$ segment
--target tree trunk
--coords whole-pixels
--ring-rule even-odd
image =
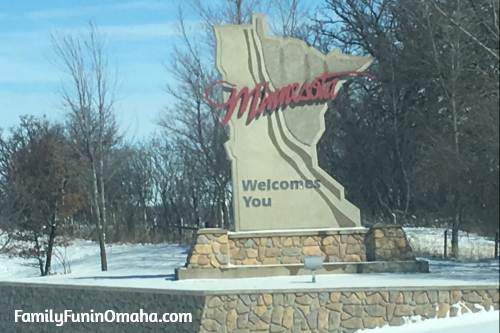
[[[459,254],[459,249],[458,236],[460,225],[460,209],[458,201],[459,201],[460,197],[459,195],[456,195],[454,201],[455,199],[455,213],[452,230],[452,256],[458,260]],[[451,101],[452,105],[453,126],[454,138],[455,152],[458,160],[460,155],[459,136],[458,122],[457,107],[455,97],[455,92],[453,92]]]
[[[112,210],[112,219],[114,234],[114,239],[119,239],[119,228],[117,223],[116,218],[115,210]]]
[[[242,13],[241,9],[242,7],[242,0],[237,0],[235,1],[236,9],[236,23],[239,24],[243,24]]]
[[[56,233],[55,218],[51,226],[51,229],[49,238],[48,247],[46,255],[45,272],[46,275],[49,275],[51,271],[51,262]]]
[[[183,237],[182,233],[183,229],[182,230],[183,222],[183,218],[181,218],[179,222],[178,233],[179,231],[179,240],[182,240],[182,235]]]
[[[452,257],[456,259],[458,259],[459,255],[459,243],[458,245],[459,239],[460,218],[460,214],[457,207],[457,211],[455,216],[454,219],[452,227],[452,238],[451,242],[452,246]]]
[[[105,244],[106,238],[106,225],[107,227],[106,210],[105,190],[104,183],[104,169],[103,160],[102,145],[100,148],[100,175],[99,179],[100,185],[101,219],[101,224],[102,228],[100,232],[100,241],[101,263],[101,267],[102,271],[107,271],[107,260]]]
[[[101,271],[107,271],[107,264],[104,240],[103,233],[103,226],[101,216],[99,201],[100,201],[99,194],[97,175],[95,163],[92,157],[90,160],[92,175],[92,182],[93,200],[94,212],[97,226],[98,238],[100,247],[101,265]]]
[[[41,257],[40,248],[40,246],[38,241],[38,237],[35,233],[34,238],[36,254],[36,258],[38,261],[38,265],[40,270],[41,276],[45,276],[46,275],[45,273],[43,261]]]
[[[221,202],[223,221],[223,228],[227,230],[230,230],[230,222],[228,209],[226,204],[225,191],[224,187],[221,187]]]
[[[217,193],[216,197],[217,205],[217,209],[216,214],[218,227],[224,229],[229,230],[229,219],[227,207],[225,200],[225,191],[223,183],[217,175],[215,180],[217,187]]]
[[[403,224],[406,220],[408,214],[410,201],[411,189],[410,180],[406,171],[406,167],[401,150],[400,143],[399,123],[397,115],[398,106],[397,99],[396,86],[395,71],[393,62],[391,57],[391,68],[392,80],[391,84],[392,88],[392,106],[393,116],[394,130],[395,146],[396,152],[406,186],[406,190],[405,205],[402,217],[400,223]],[[398,208],[400,207],[400,203],[398,201]]]
[[[40,258],[38,258],[39,268],[40,268],[41,276],[46,276],[44,269],[43,260]]]

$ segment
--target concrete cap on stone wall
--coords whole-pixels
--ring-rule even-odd
[[[402,228],[403,226],[399,224],[389,223],[377,223],[372,226],[373,229],[390,228]]]
[[[203,228],[197,230],[197,234],[227,234],[228,232],[228,230],[219,228]]]

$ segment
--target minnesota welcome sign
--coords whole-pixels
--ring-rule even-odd
[[[230,138],[226,145],[232,164],[233,193],[234,199],[235,231],[318,228],[350,228],[360,226],[360,210],[345,199],[343,187],[318,166],[316,145],[324,131],[324,114],[327,108],[326,102],[334,98],[343,83],[354,75],[371,76],[363,71],[371,64],[373,58],[345,55],[336,50],[325,54],[297,39],[269,35],[266,19],[263,14],[253,14],[251,25],[227,25],[214,27],[217,43],[216,66],[223,79],[215,82],[206,88],[206,97],[212,105],[226,108],[221,124],[230,126]],[[210,92],[216,88],[223,88],[222,100],[212,101]]]

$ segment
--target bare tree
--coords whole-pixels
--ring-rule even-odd
[[[110,149],[119,142],[119,138],[114,110],[115,100],[116,76],[111,73],[106,52],[106,38],[99,33],[98,27],[91,23],[89,27],[88,36],[58,35],[53,36],[52,41],[57,57],[56,65],[67,75],[68,80],[63,84],[61,96],[63,106],[67,113],[67,127],[76,150],[87,160],[89,167],[89,176],[86,183],[94,221],[97,231],[101,255],[101,267],[102,271],[107,271],[106,247],[105,249],[107,223],[105,184],[105,167]]]
[[[8,246],[12,239],[12,232],[14,228],[13,219],[8,210],[8,194],[6,190],[7,186],[7,180],[8,180],[5,166],[10,162],[10,153],[5,145],[0,145],[0,253],[7,250]],[[0,127],[0,138],[4,138],[3,137],[2,129]]]
[[[218,74],[214,66],[214,58],[215,42],[211,25],[225,23],[241,24],[250,18],[254,1],[249,2],[240,0],[228,1],[220,6],[207,6],[200,1],[195,0],[193,4],[202,19],[202,30],[206,33],[197,40],[193,40],[190,36],[181,12],[179,22],[182,39],[182,47],[175,48],[168,70],[175,75],[179,83],[176,87],[168,86],[167,90],[177,101],[176,105],[167,111],[157,123],[167,129],[167,135],[175,138],[176,144],[184,153],[191,155],[190,159],[198,173],[205,173],[214,191],[214,204],[216,211],[213,218],[219,227],[230,228],[230,219],[228,205],[229,198],[230,164],[223,145],[227,140],[227,130],[218,124],[223,111],[208,104],[204,97],[204,90],[211,82],[217,79]],[[201,52],[205,48],[209,52]]]
[[[384,220],[403,224],[408,219],[410,207],[412,189],[410,167],[411,139],[411,116],[407,111],[417,98],[418,84],[408,81],[408,70],[397,57],[404,52],[398,47],[397,22],[391,11],[394,0],[334,0],[326,2],[322,10],[318,11],[313,19],[312,29],[316,35],[314,39],[317,47],[327,52],[336,47],[347,53],[364,54],[372,56],[376,59],[371,69],[377,76],[376,80],[355,80],[343,87],[339,100],[333,103],[331,109],[326,115],[326,121],[331,123],[321,141],[319,150],[328,154],[320,154],[320,160],[327,169],[345,182],[346,187],[352,198],[365,212],[364,216],[369,220]]]
[[[1,231],[0,234],[0,253],[1,253],[8,248],[7,247],[11,241],[12,240],[12,236],[7,233],[9,232],[5,231]]]
[[[480,22],[469,23],[476,9],[467,2],[445,2],[440,6],[436,4],[422,9],[413,7],[413,13],[422,13],[426,19],[420,21],[423,31],[428,34],[433,62],[429,63],[429,68],[434,73],[439,83],[438,87],[442,100],[440,104],[440,113],[449,116],[442,118],[445,128],[449,128],[449,134],[439,131],[431,136],[437,144],[441,157],[448,157],[449,163],[446,174],[440,174],[440,178],[448,180],[448,201],[452,216],[451,228],[452,232],[452,254],[456,259],[459,254],[459,231],[463,224],[471,201],[469,197],[472,185],[477,182],[471,174],[476,165],[470,158],[473,154],[478,157],[476,152],[470,150],[472,141],[475,149],[480,148],[476,137],[469,134],[472,119],[478,118],[473,114],[480,111],[474,102],[476,94],[485,88],[489,90],[494,87],[486,88],[487,77],[495,73],[494,62],[498,63],[498,50],[494,51],[486,46],[480,39],[487,43],[490,37],[494,38],[498,47],[498,35],[495,30],[483,29],[475,29],[476,24],[484,24],[483,17],[476,17]],[[475,82],[476,87],[472,91],[470,84],[471,80]],[[493,62],[486,60],[483,51],[487,57],[493,56]],[[478,45],[483,49],[479,53],[474,52]],[[443,21],[436,19],[443,15],[448,19]],[[497,14],[493,5],[493,17]],[[498,28],[498,19],[493,19],[496,23]]]
[[[305,1],[300,0],[269,0],[267,9],[269,18],[269,25],[272,33],[286,38],[291,37],[298,38],[307,41],[310,36],[311,30],[309,26],[309,19],[311,8],[306,7]]]
[[[365,83],[354,81],[344,87],[326,120],[335,123],[328,127],[318,148],[319,157],[335,175],[344,182],[355,203],[365,211],[364,217],[386,211],[390,220],[403,223],[416,214],[422,223],[429,220],[432,225],[452,228],[453,254],[458,256],[458,231],[463,229],[487,232],[497,228],[498,222],[498,138],[498,1],[451,1],[371,0],[328,0],[315,18],[313,26],[319,45],[327,50],[338,46],[343,52],[369,54],[376,59],[371,69],[377,77],[375,81]]]
[[[456,13],[447,13],[437,2],[430,0],[427,1],[446,19],[448,23],[456,27],[463,33],[472,39],[478,46],[482,48],[498,60],[499,58],[498,41],[500,37],[499,16],[498,12],[499,8],[499,4],[497,0],[482,0],[478,1],[470,0],[466,1],[466,6],[471,7],[473,11],[467,14],[475,16],[475,21],[488,33],[482,35],[482,39],[480,35],[475,33],[462,24],[463,16],[461,19],[456,17]],[[484,36],[486,36],[486,41],[484,41]]]
[[[0,151],[5,158],[0,165],[2,172],[5,176],[5,182],[2,187],[7,199],[2,203],[7,204],[2,210],[7,212],[10,217],[17,217],[11,230],[11,235],[20,245],[19,254],[24,257],[36,259],[41,275],[50,274],[52,265],[52,257],[54,246],[58,244],[58,239],[67,218],[71,216],[84,205],[81,196],[81,189],[76,180],[76,176],[80,169],[74,155],[69,149],[60,126],[51,126],[47,121],[39,121],[32,117],[24,117],[18,127],[13,129],[10,138],[6,139],[0,138]]]
[[[231,24],[245,24],[250,21],[252,12],[260,10],[271,13],[272,18],[277,18],[275,26],[279,35],[299,37],[304,31],[304,12],[299,0],[292,0],[286,3],[275,1],[243,0],[229,0],[217,3],[211,3],[193,0],[192,5],[201,20],[196,29],[203,33],[191,34],[188,26],[180,13],[179,26],[182,43],[174,49],[168,69],[177,79],[177,85],[167,87],[167,91],[176,101],[158,121],[175,143],[175,147],[180,151],[181,160],[185,161],[185,168],[182,178],[183,189],[188,197],[193,198],[191,207],[199,207],[204,200],[211,197],[215,208],[214,217],[205,217],[209,220],[215,220],[214,226],[230,228],[231,222],[231,175],[230,162],[223,144],[228,140],[227,128],[220,126],[220,120],[224,111],[207,103],[204,97],[206,87],[220,77],[215,68],[215,38],[212,25]],[[207,197],[205,192],[186,187],[188,183],[194,181],[190,186],[207,187],[210,195]],[[213,90],[211,99],[216,100],[221,99],[221,92]],[[197,220],[201,217],[196,215]]]

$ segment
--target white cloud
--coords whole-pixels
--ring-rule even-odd
[[[179,34],[178,29],[176,27],[176,22],[166,21],[167,22],[152,23],[148,24],[128,25],[111,25],[103,26],[99,27],[100,31],[105,32],[109,37],[112,40],[116,38],[124,39],[133,38],[158,38],[172,36]]]
[[[36,116],[41,116],[45,114],[52,120],[61,119],[62,112],[55,107],[56,106],[54,94],[49,92],[36,92],[24,91],[20,92],[4,91],[0,91],[0,128],[8,128],[18,123],[20,115],[32,114]]]
[[[36,62],[26,61],[13,57],[0,57],[0,83],[11,83],[34,82],[43,82],[45,83],[58,81],[57,73],[46,63],[37,64]]]
[[[77,7],[69,8],[58,8],[34,11],[29,12],[26,16],[33,19],[44,19],[65,18],[77,16],[86,16],[103,12],[104,11],[131,10],[161,10],[170,9],[172,6],[164,2],[156,1],[136,1],[132,2],[127,2],[114,4]]]
[[[57,80],[57,70],[52,66],[50,61],[54,56],[50,36],[58,34],[62,36],[69,34],[86,36],[88,29],[85,25],[77,28],[66,28],[55,30],[45,30],[5,33],[0,33],[0,82],[52,82]],[[174,20],[154,23],[129,25],[108,25],[98,26],[101,33],[105,35],[112,52],[111,59],[121,59],[122,65],[129,66],[141,62],[156,61],[160,64],[168,55],[169,44],[168,37],[178,35],[177,24]],[[187,23],[195,25],[195,21]]]
[[[142,24],[116,25],[98,25],[97,27],[102,35],[105,35],[108,41],[112,43],[116,40],[122,41],[129,39],[135,41],[142,38],[142,40],[163,38],[180,35],[180,31],[176,20]],[[63,28],[47,30],[41,30],[20,32],[0,33],[0,45],[3,45],[0,49],[0,55],[7,53],[16,52],[20,50],[41,48],[42,47],[50,46],[50,35],[81,35],[85,36],[88,32],[88,25],[83,26],[71,28]],[[187,21],[185,23],[188,33],[196,33],[196,28],[200,22],[195,20]]]
[[[115,5],[115,8],[120,9],[145,9],[149,10],[168,9],[172,8],[173,7],[169,4],[165,3],[165,1],[137,1],[133,2],[123,3]]]
[[[154,92],[135,93],[126,95],[118,94],[118,102],[115,108],[115,112],[120,129],[125,132],[127,139],[140,138],[150,135],[155,131],[162,131],[155,124],[163,109],[169,102],[169,96],[164,92],[158,90]],[[6,92],[0,91],[0,128],[7,129],[19,123],[19,118],[21,115],[32,114],[38,117],[45,115],[51,120],[56,121],[63,121],[65,112],[59,106],[59,100],[57,94],[48,91],[44,92]]]

